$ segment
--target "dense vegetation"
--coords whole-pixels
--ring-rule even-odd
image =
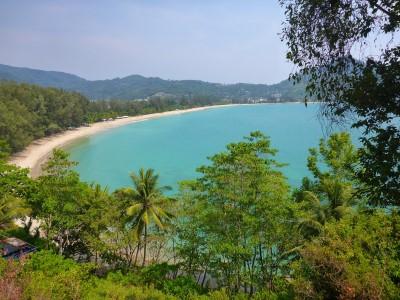
[[[228,101],[222,100],[216,97],[200,96],[188,98],[189,97],[173,97],[163,95],[165,96],[155,96],[143,101],[117,100],[108,100],[94,101],[90,102],[88,114],[87,118],[89,122],[94,122],[99,121],[105,118],[111,118],[126,115],[130,116],[168,111],[170,110],[181,109],[196,107],[219,104],[228,104],[232,102]]]
[[[226,85],[194,80],[165,80],[158,78],[148,78],[137,75],[133,75],[122,78],[118,78],[107,80],[103,80],[89,81],[74,75],[58,72],[52,72],[22,68],[13,67],[0,64],[0,80],[7,80],[35,84],[46,87],[55,87],[78,92],[91,99],[121,99],[125,100],[142,99],[160,95],[166,95],[174,97],[185,97],[189,98],[196,97],[212,97],[222,99],[229,99],[235,101],[239,101],[263,98],[270,101],[297,101],[304,97],[304,85],[294,86],[287,80],[281,82],[273,85],[239,83]]]
[[[151,169],[131,173],[132,187],[123,187],[111,193],[97,185],[82,182],[65,152],[56,149],[43,170],[43,175],[36,179],[28,178],[27,171],[6,164],[4,160],[0,163],[0,230],[3,235],[20,237],[36,245],[38,252],[18,261],[0,261],[0,299],[244,299],[250,297],[256,299],[397,299],[400,292],[400,214],[396,207],[384,210],[367,205],[368,199],[358,192],[365,185],[358,179],[356,170],[360,163],[359,152],[351,143],[348,133],[337,133],[310,150],[308,166],[313,178],[305,178],[300,188],[292,191],[279,168],[283,165],[274,159],[277,150],[271,148],[269,139],[260,132],[253,132],[241,142],[229,144],[225,151],[210,157],[210,163],[197,169],[201,173],[198,179],[182,182],[180,192],[172,197],[166,196],[167,187],[160,186],[158,175]],[[13,218],[25,216],[21,228],[14,227]],[[32,220],[40,220],[40,227]]]
[[[15,145],[7,135],[0,145],[0,234],[19,237],[36,245],[40,251],[18,261],[0,260],[0,299],[349,299],[400,299],[400,222],[399,79],[399,46],[389,47],[379,56],[361,62],[352,58],[351,49],[356,42],[367,42],[370,33],[397,33],[400,22],[398,1],[384,0],[330,1],[282,0],[287,18],[283,36],[289,47],[288,57],[300,67],[300,77],[307,77],[309,97],[326,101],[326,115],[346,120],[351,116],[356,115],[354,126],[365,129],[361,149],[354,148],[348,133],[335,133],[310,150],[307,165],[312,177],[303,179],[302,185],[296,189],[290,188],[279,168],[283,165],[274,159],[277,150],[271,148],[269,138],[259,132],[253,132],[242,141],[227,145],[226,150],[211,157],[208,164],[198,168],[199,178],[183,182],[179,192],[172,197],[166,195],[167,187],[161,187],[156,171],[142,169],[131,174],[132,186],[121,188],[111,193],[96,184],[89,184],[81,181],[66,153],[56,149],[38,179],[30,179],[28,171],[6,164],[7,149]],[[131,103],[109,101],[87,106],[86,117],[98,118],[100,114],[128,112],[137,113]],[[191,97],[182,97],[182,102],[169,103],[165,98],[141,103],[147,109],[162,110],[161,104],[180,105]],[[15,119],[25,111],[22,107],[38,100],[26,98],[24,105],[15,104],[20,113],[14,113]],[[50,121],[38,114],[37,121],[44,129]],[[22,227],[15,227],[13,220],[22,217]],[[10,117],[9,123],[23,133]],[[28,91],[38,89],[23,85]]]
[[[89,101],[84,97],[76,93],[66,93],[60,90],[52,88],[43,88],[35,86],[23,84],[19,85],[11,83],[4,83],[0,85],[0,137],[9,145],[9,150],[13,152],[21,150],[35,139],[55,133],[73,126],[80,126],[85,121],[89,105]]]
[[[78,93],[65,91],[53,88],[44,88],[32,85],[9,82],[2,82],[0,86],[0,152],[13,153],[21,150],[34,140],[43,137],[74,127],[78,127],[84,124],[124,115],[138,115],[191,107],[226,103],[216,98],[210,97],[195,97],[189,98],[153,97],[146,101],[138,101],[108,100],[92,102]]]
[[[363,191],[375,205],[400,204],[399,192],[400,188],[400,47],[397,37],[400,29],[400,2],[393,0],[318,1],[310,0],[280,0],[286,11],[286,21],[282,36],[288,46],[287,58],[298,66],[298,72],[293,74],[293,78],[301,82],[307,77],[307,93],[309,98],[325,102],[324,115],[335,121],[344,122],[351,122],[352,126],[361,129],[365,134],[361,141],[364,147],[360,158],[363,168],[358,169],[358,175],[369,186]],[[368,55],[369,49],[379,49],[379,54]],[[381,39],[383,45],[375,46],[376,39]],[[359,49],[365,49],[366,57],[361,56],[365,51]],[[383,44],[389,36],[389,41]]]

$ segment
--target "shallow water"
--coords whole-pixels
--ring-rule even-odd
[[[191,179],[197,176],[195,169],[202,164],[207,164],[207,157],[223,150],[226,144],[241,140],[243,136],[248,135],[251,131],[260,130],[271,138],[272,146],[278,149],[277,161],[290,164],[282,169],[292,186],[299,186],[303,177],[309,175],[306,165],[308,148],[317,146],[320,138],[325,136],[325,129],[317,119],[318,105],[310,105],[306,108],[303,104],[296,104],[268,104],[226,107],[166,117],[128,125],[98,134],[80,141],[72,145],[67,149],[71,154],[72,159],[79,162],[77,169],[83,180],[97,182],[113,190],[117,188],[130,185],[129,172],[136,171],[141,167],[154,168],[160,175],[160,180],[163,185],[169,185],[175,188],[180,180]]]

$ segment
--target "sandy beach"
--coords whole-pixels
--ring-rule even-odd
[[[87,127],[81,127],[63,132],[55,135],[36,140],[30,144],[27,148],[11,157],[9,163],[14,164],[20,167],[30,169],[30,176],[35,177],[40,176],[41,166],[51,155],[53,149],[63,147],[78,139],[93,135],[103,131],[122,126],[133,123],[147,120],[157,118],[176,115],[221,107],[232,106],[230,105],[216,105],[214,106],[210,106],[194,108],[182,110],[177,110],[151,114],[129,117],[121,119],[117,119],[112,121],[107,121],[95,123]]]

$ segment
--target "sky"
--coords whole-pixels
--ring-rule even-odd
[[[273,84],[287,78],[293,67],[285,58],[286,47],[278,35],[281,29],[284,16],[277,0],[89,0],[82,1],[73,0],[0,0],[0,63],[16,66],[67,72],[92,80],[122,77],[133,74],[168,79],[193,79],[223,83],[233,83],[240,82]]]

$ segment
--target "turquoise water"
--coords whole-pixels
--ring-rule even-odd
[[[95,135],[80,141],[67,149],[71,154],[72,159],[79,162],[77,169],[83,180],[91,182],[95,181],[113,190],[117,188],[130,185],[129,172],[138,170],[140,167],[153,168],[160,174],[161,183],[175,188],[180,180],[195,178],[197,173],[194,169],[203,164],[207,164],[207,157],[223,150],[226,144],[241,140],[243,136],[248,135],[251,131],[260,130],[271,138],[272,146],[279,150],[277,157],[278,161],[290,164],[282,170],[292,186],[300,185],[302,177],[309,175],[306,166],[308,148],[317,146],[320,138],[324,136],[324,129],[317,119],[318,105],[310,105],[306,108],[303,104],[265,104],[259,105],[225,107],[161,118],[128,125]]]

